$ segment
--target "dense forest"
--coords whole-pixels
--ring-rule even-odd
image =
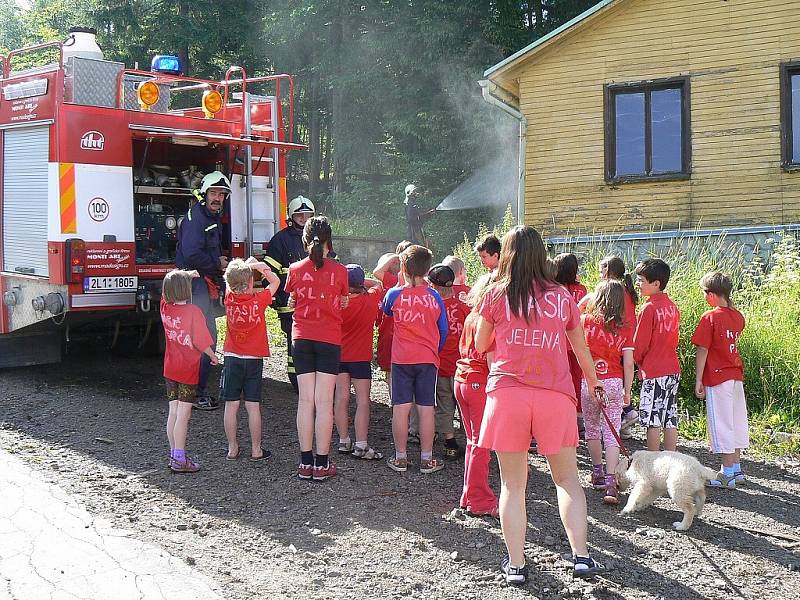
[[[219,79],[231,63],[245,66],[249,74],[290,73],[297,79],[295,136],[308,145],[308,152],[293,153],[290,165],[290,194],[302,193],[312,198],[323,212],[335,218],[339,232],[397,239],[403,235],[402,188],[410,181],[423,187],[423,202],[432,208],[476,171],[492,176],[491,164],[516,159],[516,123],[482,100],[477,82],[485,69],[591,6],[594,0],[535,0],[527,2],[508,0],[293,0],[281,3],[270,0],[172,0],[0,0],[0,52],[28,44],[64,38],[71,26],[94,26],[107,58],[146,66],[155,53],[172,53],[182,57],[186,74]],[[446,251],[466,233],[472,234],[481,220],[493,221],[503,208],[436,213],[427,228],[438,250]]]

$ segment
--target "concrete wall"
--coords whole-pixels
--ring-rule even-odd
[[[338,256],[342,264],[356,263],[361,265],[366,271],[370,271],[375,267],[380,256],[386,253],[395,251],[398,241],[374,238],[340,237],[336,237],[333,241],[334,249]]]

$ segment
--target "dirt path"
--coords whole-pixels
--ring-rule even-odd
[[[166,467],[164,425],[166,406],[161,397],[160,359],[127,359],[97,354],[71,357],[61,365],[5,371],[0,374],[0,444],[81,500],[90,512],[104,516],[142,540],[159,544],[217,582],[230,600],[268,596],[279,598],[530,598],[664,598],[690,600],[705,598],[795,598],[800,585],[800,543],[726,526],[733,525],[791,536],[800,536],[800,469],[796,463],[772,464],[744,461],[750,483],[736,491],[711,490],[705,514],[686,535],[669,530],[678,513],[667,498],[632,519],[622,518],[588,489],[591,543],[602,560],[617,570],[593,584],[574,583],[560,554],[569,551],[555,507],[555,493],[541,458],[533,457],[528,495],[530,583],[522,591],[497,582],[497,564],[505,552],[498,523],[451,512],[457,502],[462,472],[457,464],[434,476],[392,473],[384,464],[334,456],[342,474],[322,485],[296,480],[295,399],[281,372],[281,360],[268,361],[269,378],[265,384],[265,443],[275,454],[268,462],[226,461],[221,411],[194,414],[190,429],[190,450],[205,468],[195,476],[173,476]],[[373,392],[372,444],[387,453],[391,448],[389,414],[383,383]],[[687,448],[706,464],[714,464],[710,456],[696,445]]]

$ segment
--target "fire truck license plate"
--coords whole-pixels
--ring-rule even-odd
[[[135,292],[138,287],[138,276],[109,276],[107,277],[88,277],[84,278],[84,293],[107,292],[112,292],[128,291]]]

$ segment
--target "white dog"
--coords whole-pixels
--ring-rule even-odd
[[[688,530],[694,517],[700,515],[706,499],[705,485],[708,480],[714,478],[718,474],[714,470],[703,466],[696,458],[672,451],[663,451],[659,452],[640,450],[633,454],[629,467],[627,458],[622,458],[617,469],[617,476],[621,492],[631,485],[632,489],[627,502],[621,513],[626,515],[651,505],[659,497],[667,493],[683,513],[683,520],[672,523],[675,529],[681,531]]]

